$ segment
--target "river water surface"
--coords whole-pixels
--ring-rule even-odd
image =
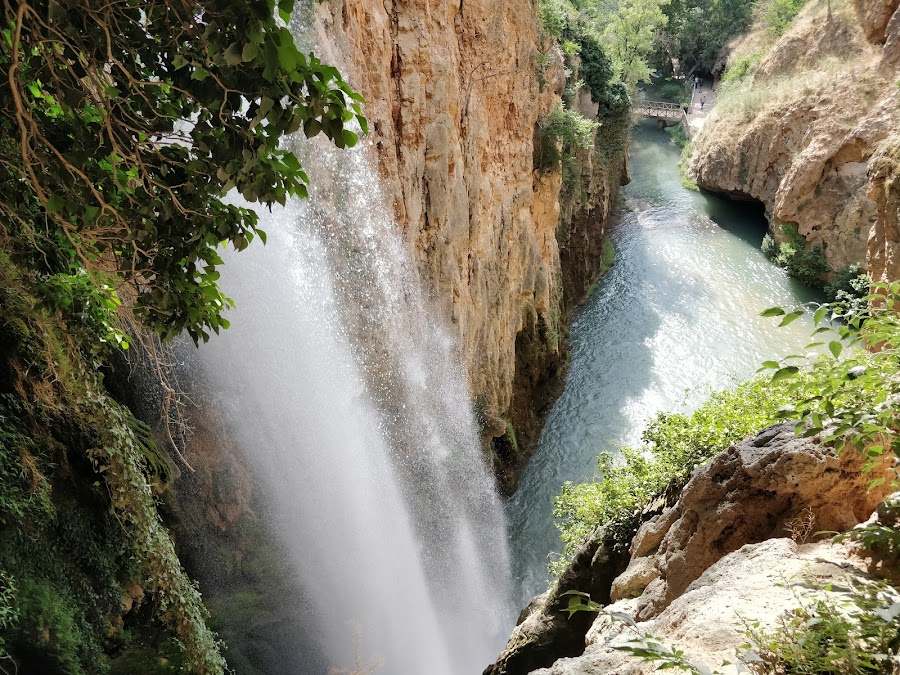
[[[552,520],[553,499],[564,482],[593,479],[598,453],[638,442],[647,421],[658,411],[688,411],[701,403],[711,390],[727,388],[753,374],[761,361],[798,352],[809,340],[809,325],[799,320],[787,328],[777,329],[774,320],[758,317],[764,308],[814,299],[814,292],[788,277],[761,254],[759,248],[767,226],[760,205],[736,203],[683,188],[678,171],[679,153],[665,132],[646,121],[635,129],[631,150],[632,183],[621,191],[627,206],[611,232],[617,261],[576,316],[570,331],[571,362],[563,394],[551,410],[538,449],[508,507],[515,580],[521,605],[548,586],[547,563],[562,547]]]

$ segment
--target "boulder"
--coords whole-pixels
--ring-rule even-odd
[[[637,605],[637,617],[645,619],[658,615],[713,563],[745,545],[783,536],[801,519],[812,517],[813,531],[845,531],[866,519],[890,490],[890,479],[893,475],[892,462],[887,458],[869,474],[860,473],[865,460],[862,454],[851,449],[839,453],[820,442],[818,437],[798,438],[791,423],[776,425],[727,449],[696,470],[670,514],[661,521],[672,523],[660,541],[653,563],[659,575],[646,572],[647,563],[637,557],[630,562],[627,580],[614,584],[613,588],[627,587],[630,595],[639,591],[633,582],[636,575],[649,582]],[[884,485],[871,490],[867,489],[868,480],[882,476],[888,479]]]
[[[570,591],[588,593],[594,601],[603,604],[610,602],[610,590],[614,578],[623,571],[628,560],[628,552],[616,550],[606,532],[601,527],[577,552],[571,564],[548,593],[535,599],[523,613],[504,650],[496,662],[484,670],[484,675],[524,675],[538,668],[551,665],[559,658],[580,655],[585,649],[585,635],[596,617],[596,613],[579,612],[569,617],[565,611],[571,596],[564,595]]]
[[[747,642],[745,624],[759,621],[761,630],[772,631],[785,612],[795,609],[801,601],[807,605],[819,598],[837,602],[845,600],[842,590],[849,587],[848,580],[866,580],[867,576],[849,546],[826,542],[802,545],[784,537],[755,544],[748,544],[724,557],[709,568],[658,616],[631,626],[606,614],[599,616],[588,633],[586,650],[580,657],[561,659],[551,667],[534,671],[533,675],[643,675],[659,670],[655,664],[644,662],[621,648],[646,635],[652,635],[664,648],[681,650],[689,662],[726,675],[749,672],[735,665],[737,648]],[[617,602],[606,609],[611,612],[633,616],[638,603],[634,599]]]

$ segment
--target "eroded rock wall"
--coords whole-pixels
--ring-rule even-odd
[[[386,196],[437,308],[456,333],[469,376],[471,391],[492,447],[495,469],[505,490],[512,491],[539,429],[539,415],[552,399],[564,368],[563,318],[566,302],[557,233],[561,179],[559,172],[533,172],[534,137],[539,120],[556,104],[565,82],[560,54],[550,49],[551,62],[538,82],[535,57],[545,49],[533,0],[438,2],[423,0],[372,2],[365,0],[331,0],[317,7],[317,23],[325,40],[340,47],[352,82],[363,93]],[[606,216],[611,190],[596,190],[600,210],[595,202],[586,206],[593,215]],[[602,238],[602,223],[595,229]]]
[[[568,675],[596,673],[637,674],[656,670],[615,649],[636,636],[649,632],[704,659],[710,652],[717,656],[741,644],[740,613],[774,623],[781,609],[789,607],[790,593],[773,598],[773,605],[755,596],[780,573],[802,569],[810,557],[798,554],[798,547],[784,536],[803,540],[819,531],[845,531],[866,520],[890,491],[894,457],[885,457],[867,473],[862,472],[866,456],[850,447],[839,453],[815,438],[796,437],[793,424],[783,422],[730,447],[696,469],[674,504],[667,508],[662,497],[648,509],[628,552],[617,553],[615,543],[606,539],[602,526],[582,547],[551,590],[535,600],[514,631],[498,661],[487,669],[484,675]],[[570,590],[588,593],[592,599],[607,606],[605,615],[580,611],[569,621],[564,618]],[[637,622],[637,633],[622,630],[625,624],[609,620],[614,615],[627,615]],[[882,485],[867,490],[868,481],[874,477],[886,479]],[[716,616],[732,622],[717,627]],[[747,570],[755,567],[760,571],[748,577]]]
[[[823,6],[811,4],[761,62],[750,87],[721,94],[719,106],[695,142],[691,168],[701,188],[737,197],[758,200],[765,205],[776,239],[781,224],[794,224],[810,244],[823,243],[825,257],[834,269],[886,258],[885,246],[895,247],[897,239],[886,240],[884,234],[893,235],[883,218],[896,222],[896,201],[885,211],[885,202],[879,203],[873,191],[878,156],[900,123],[900,98],[896,84],[898,69],[895,44],[900,37],[900,15],[893,1],[856,2],[859,12],[838,3],[829,22]]]

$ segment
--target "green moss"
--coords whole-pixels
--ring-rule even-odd
[[[797,227],[792,224],[787,223],[780,226],[782,231],[789,239],[775,246],[773,240],[764,238],[761,249],[773,262],[786,270],[789,275],[808,285],[815,287],[824,287],[823,278],[832,270],[824,256],[824,248],[819,244],[808,246],[806,238],[800,234]]]
[[[34,296],[35,280],[20,273],[4,252],[0,254],[0,342],[5,347],[0,354],[0,576],[16,589],[16,620],[0,621],[0,654],[8,654],[19,665],[19,672],[104,673],[121,614],[122,582],[127,580],[143,586],[152,599],[156,621],[170,626],[196,673],[219,673],[223,664],[214,638],[204,623],[205,614],[197,590],[186,577],[158,515],[148,480],[148,471],[161,472],[164,459],[152,441],[149,430],[105,393],[93,362],[89,367],[61,317],[41,305]]]

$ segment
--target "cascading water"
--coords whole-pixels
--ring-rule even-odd
[[[378,655],[385,663],[380,672],[398,675],[464,675],[481,672],[501,648],[510,622],[509,566],[503,509],[482,458],[462,367],[451,338],[427,306],[414,267],[392,221],[366,147],[341,152],[325,142],[296,141],[312,182],[311,198],[260,215],[269,242],[228,258],[220,283],[238,305],[229,315],[232,327],[198,352],[206,398],[227,422],[263,490],[268,519],[314,609],[304,623],[314,625],[330,664],[349,667],[354,648],[352,623],[360,626],[364,656]]]

